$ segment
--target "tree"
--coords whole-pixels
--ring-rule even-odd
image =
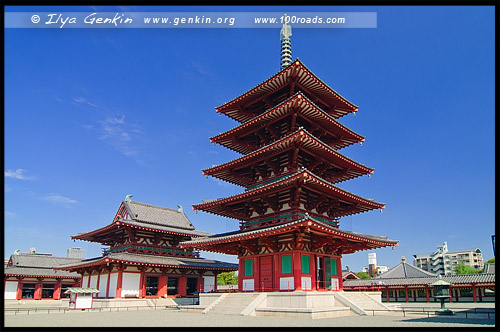
[[[369,274],[365,272],[356,272],[355,274],[362,279],[369,279],[371,278]]]
[[[457,264],[454,269],[454,270],[457,275],[466,274],[476,274],[481,272],[480,270],[472,268],[472,267],[461,264]]]
[[[492,259],[487,260],[485,263],[495,263],[495,258],[490,258]]]
[[[237,277],[235,271],[231,271],[229,272],[223,272],[217,275],[217,284],[220,285],[226,285],[230,284],[234,285],[238,284],[238,275]]]

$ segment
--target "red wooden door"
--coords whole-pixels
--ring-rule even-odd
[[[261,288],[261,291],[273,291],[273,277],[272,260],[272,256],[265,256],[260,258],[260,268],[259,266],[260,274],[260,281],[261,285],[259,285],[255,288]]]

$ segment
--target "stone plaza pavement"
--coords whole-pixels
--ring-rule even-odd
[[[448,317],[444,316],[430,316],[412,313],[404,316],[400,313],[375,314],[375,316],[353,316],[319,319],[278,318],[212,314],[189,313],[173,310],[141,308],[141,310],[133,311],[89,311],[72,311],[48,314],[43,312],[14,314],[10,312],[4,314],[4,327],[410,327],[414,328],[437,327],[456,327],[465,328],[486,327],[492,328],[496,327],[494,318],[487,319],[484,315],[470,315],[467,319],[462,315]],[[455,308],[494,308],[494,303],[488,304],[469,304],[457,303],[449,306],[452,310]],[[427,308],[436,308],[436,304],[428,304]],[[408,303],[401,303],[404,307]]]

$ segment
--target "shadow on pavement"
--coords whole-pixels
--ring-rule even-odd
[[[462,314],[458,317],[454,316],[449,317],[441,316],[428,317],[409,319],[404,319],[405,322],[431,323],[439,323],[454,324],[452,323],[460,324],[464,324],[477,325],[475,324],[484,325],[490,325],[495,326],[495,319],[479,318],[465,318]]]

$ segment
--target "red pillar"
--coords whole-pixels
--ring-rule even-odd
[[[99,268],[98,273],[96,285],[96,289],[99,290],[100,280],[100,274],[101,270]],[[98,297],[98,294],[100,293],[95,293],[94,292],[93,297]]]
[[[123,275],[123,269],[124,268],[120,267],[118,269],[117,285],[116,294],[116,298],[121,298],[122,283]]]
[[[187,294],[187,277],[185,276],[181,276],[179,277],[178,286],[178,293],[183,297],[185,297]]]
[[[144,268],[141,268],[140,271],[140,275],[139,292],[139,298],[144,298],[145,296],[145,281]]]
[[[427,284],[425,288],[426,292],[426,301],[429,302],[430,302],[429,293],[429,287]]]
[[[405,286],[405,296],[406,302],[409,302],[408,292],[408,288],[409,287]]]
[[[111,274],[112,269],[109,269],[108,272],[107,284],[106,291],[106,298],[109,298],[109,288],[110,284]]]
[[[203,292],[204,288],[204,279],[201,275],[198,279],[198,290],[200,293]]]
[[[34,299],[36,300],[40,300],[41,298],[42,288],[42,284],[40,280],[35,286]]]
[[[254,292],[255,292],[259,291],[261,287],[260,274],[260,265],[261,267],[260,260],[262,258],[258,257],[254,257],[256,258],[253,258],[253,270],[254,288]]]
[[[475,284],[472,284],[473,300],[473,302],[477,302],[477,290]]]
[[[317,284],[317,279],[316,281],[317,276],[316,263],[315,265],[316,256],[314,255],[310,255],[310,263],[309,261],[310,266],[309,266],[311,274],[311,290],[317,290],[316,286]]]
[[[16,295],[16,299],[19,300],[22,298],[22,278],[19,278],[18,281],[18,285]]]
[[[452,303],[452,289],[450,285],[449,290],[449,296],[450,294],[449,299],[450,303]]]
[[[61,279],[58,279],[55,285],[54,289],[53,298],[54,300],[58,300],[60,299],[61,287]]]
[[[389,293],[389,289],[390,288],[386,287],[386,302],[389,303],[390,301]]]
[[[278,254],[274,254],[273,257],[273,280],[274,282],[273,289],[269,291],[279,291],[280,289],[280,277],[279,277],[281,269],[280,260],[280,255]]]
[[[337,275],[339,282],[339,291],[343,291],[343,285],[342,274],[341,257],[340,257],[338,258],[337,259]]]
[[[163,275],[159,277],[158,282],[158,291],[157,295],[160,297],[164,297],[166,295],[167,291],[167,277],[164,275]]]
[[[302,274],[301,267],[301,256],[300,252],[294,252],[293,255],[293,259],[292,268],[294,280],[294,290],[300,290],[302,289],[301,284],[301,278]]]
[[[214,278],[214,287],[213,291],[216,292],[217,292],[217,287],[218,273],[214,272],[215,273]],[[239,280],[241,279],[239,278],[238,278]]]
[[[243,290],[243,286],[244,270],[244,258],[242,257],[239,258],[238,273],[238,290],[241,291]],[[217,284],[217,275],[215,279],[215,284]]]
[[[85,287],[89,288],[90,287],[90,283],[92,275],[92,273],[93,272],[89,271],[89,277],[88,275],[87,286]]]

